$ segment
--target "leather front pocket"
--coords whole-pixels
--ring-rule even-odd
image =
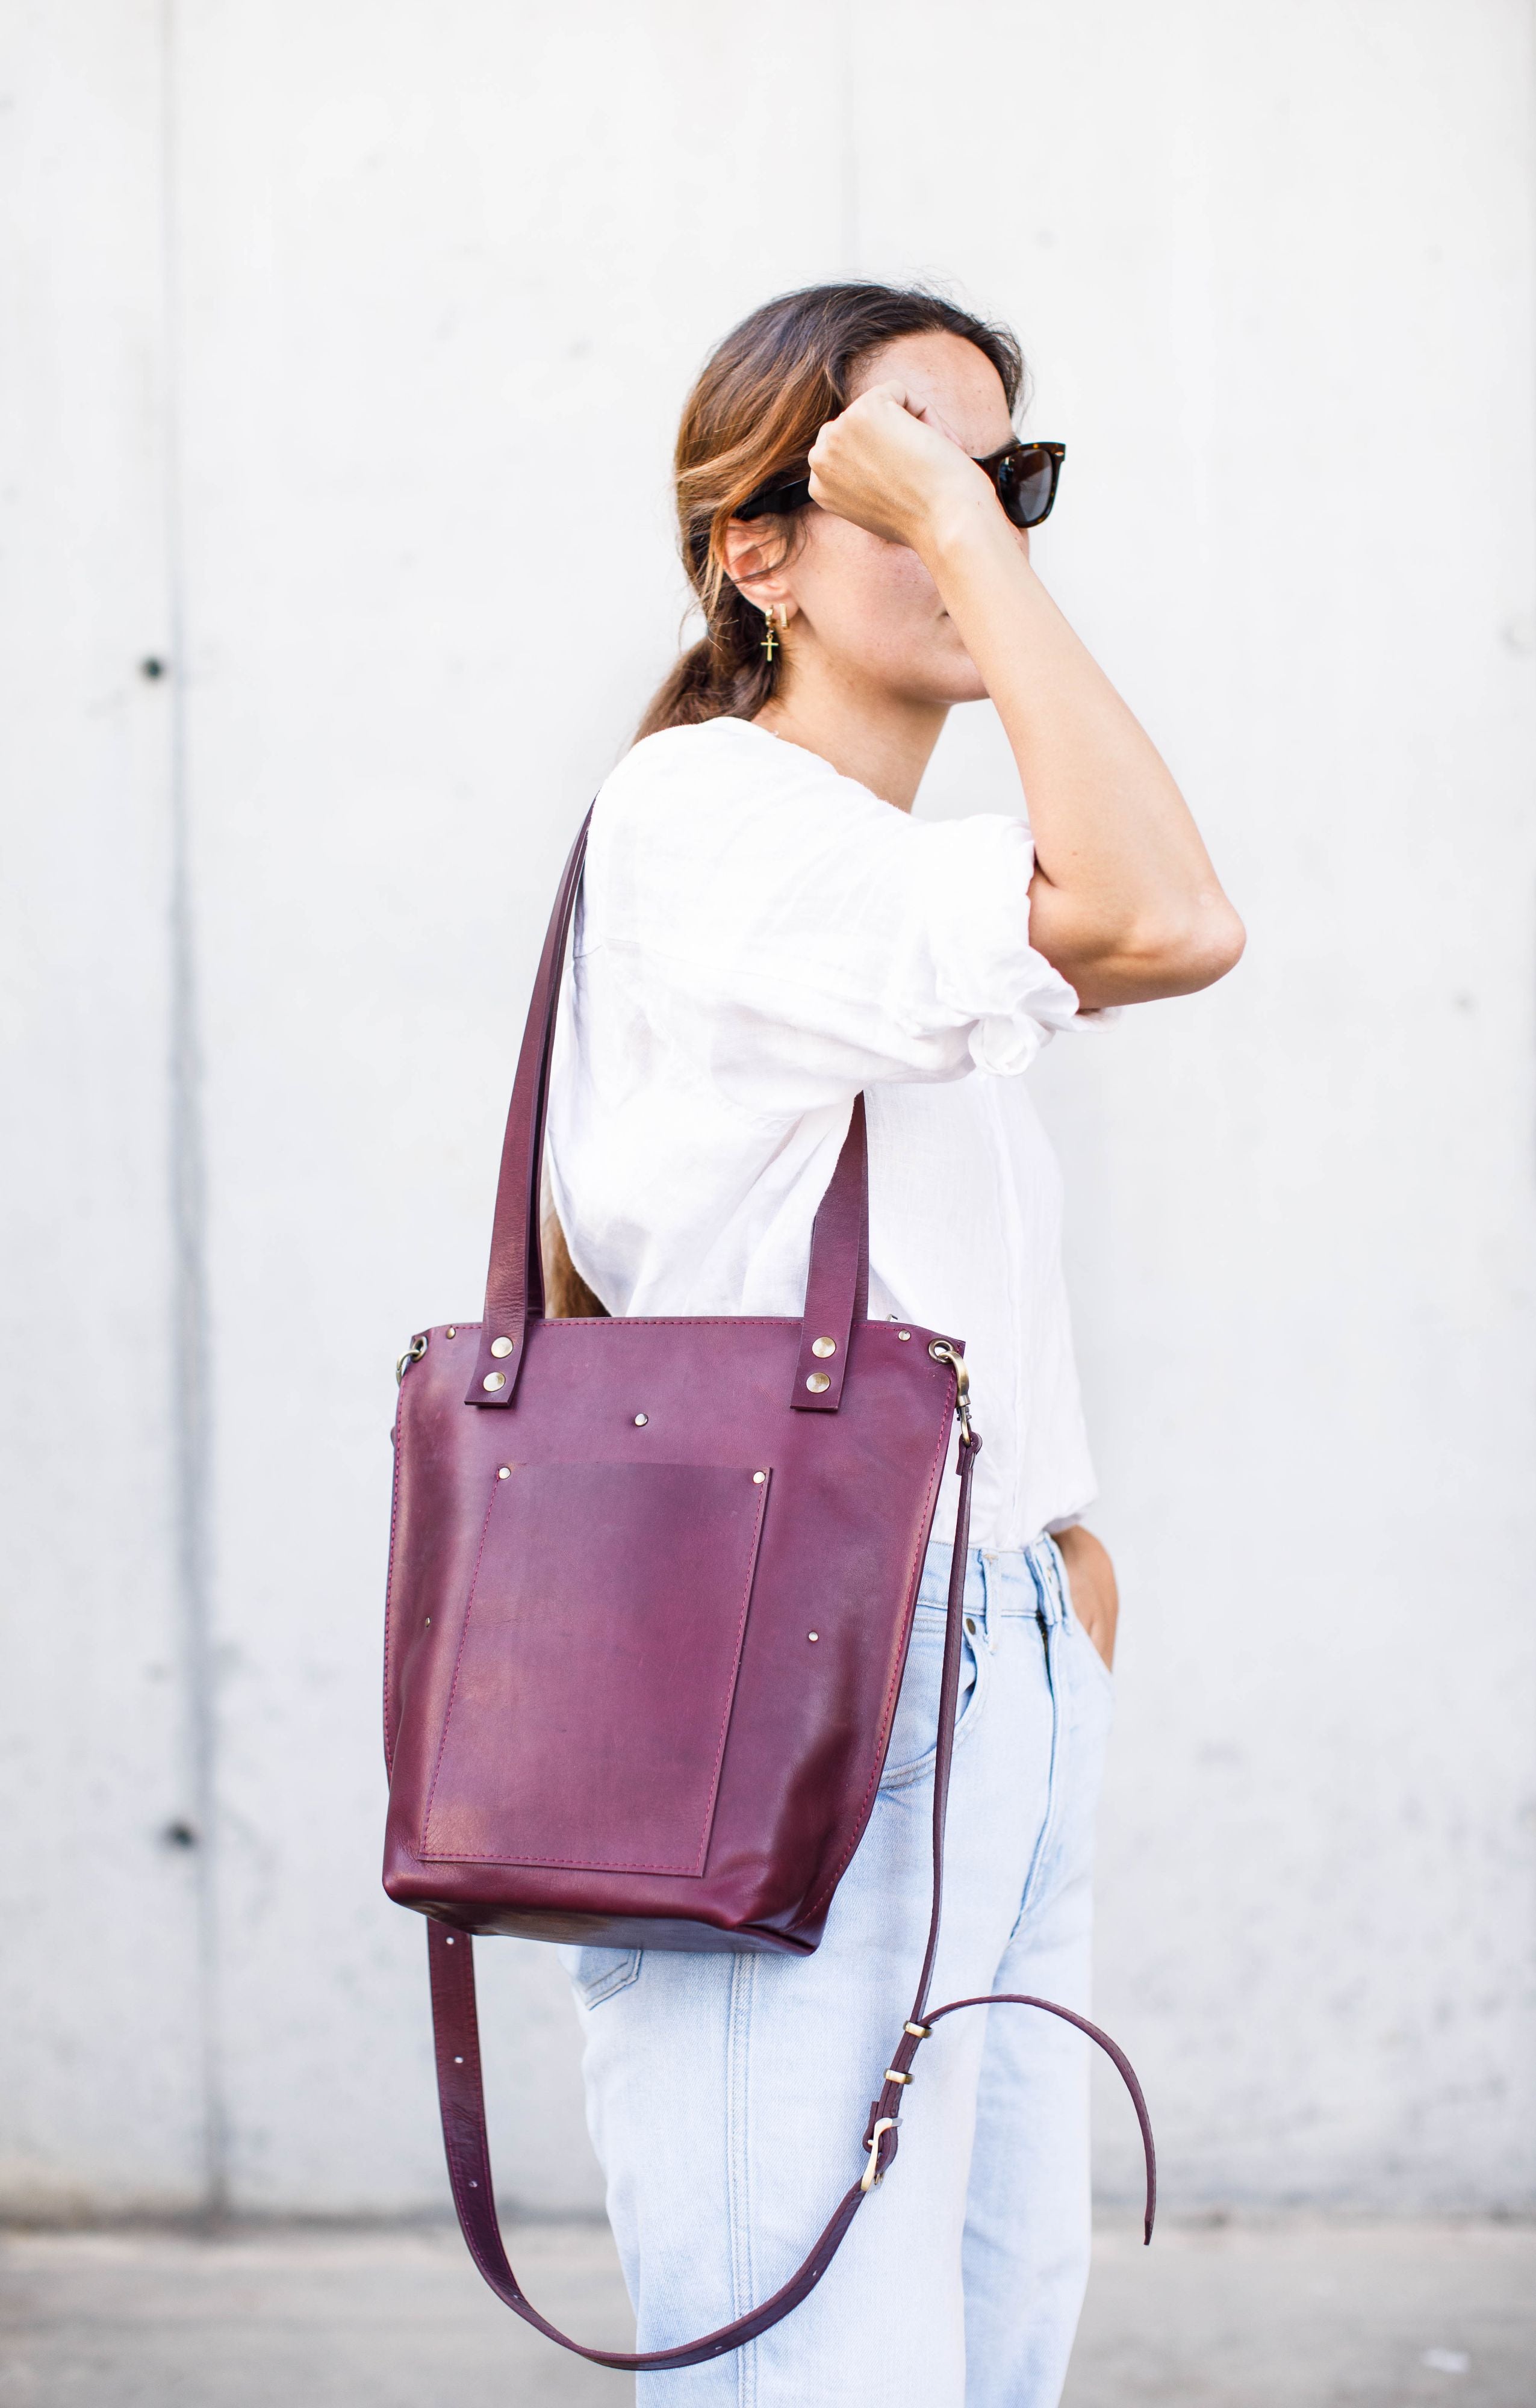
[[[631,1463],[514,1465],[494,1477],[423,1834],[422,1856],[598,1870],[697,1875],[704,1868],[768,1484],[754,1469]]]

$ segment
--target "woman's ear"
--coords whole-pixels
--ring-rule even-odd
[[[773,606],[782,625],[795,607],[783,572],[787,549],[780,533],[766,531],[772,523],[729,521],[724,538],[723,557],[726,576],[751,604],[765,610]]]

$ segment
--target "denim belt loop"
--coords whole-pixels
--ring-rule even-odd
[[[994,1624],[998,1603],[997,1581],[993,1568],[995,1559],[983,1550],[975,1550],[974,1567],[982,1592],[974,1612],[967,1605],[968,1621],[976,1623],[978,1635],[983,1638],[989,1650],[994,1648],[996,1638]]]
[[[1026,1555],[1029,1571],[1036,1592],[1039,1612],[1044,1623],[1051,1627],[1064,1627],[1066,1617],[1064,1590],[1057,1571],[1052,1539],[1047,1535],[1032,1542]]]
[[[1072,1627],[1075,1620],[1069,1598],[1069,1593],[1063,1562],[1057,1542],[1052,1539],[1052,1578],[1057,1595],[1059,1618],[1064,1630]]]

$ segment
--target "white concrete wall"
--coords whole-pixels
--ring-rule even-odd
[[[36,2212],[225,2198],[249,2210],[401,2211],[440,2200],[419,1925],[382,1900],[377,1686],[394,1353],[415,1326],[477,1310],[501,1115],[535,944],[569,829],[671,652],[682,595],[668,546],[664,466],[678,401],[707,343],[765,293],[828,274],[942,274],[1021,328],[1039,386],[1033,423],[1072,447],[1043,569],[1183,775],[1253,934],[1248,962],[1218,993],[1055,1048],[1038,1075],[1071,1182],[1076,1312],[1126,1608],[1121,1725],[1105,1822],[1100,2002],[1149,2081],[1173,2200],[1529,2201],[1533,2157],[1532,984],[1536,912],[1529,10],[1514,0],[1306,0],[1282,16],[1206,0],[725,8],[697,0],[593,0],[563,12],[506,0],[182,0],[173,12],[90,0],[7,17],[15,474],[6,604],[15,1147],[6,1567],[15,1607],[7,1918],[2,2195]],[[546,1952],[482,1946],[507,2188],[528,2204],[590,2202],[567,2006]],[[961,715],[934,766],[930,809],[1006,808],[1009,776],[985,709]],[[1106,2111],[1104,2186],[1129,2186],[1129,2138]],[[596,461],[616,449],[640,498],[615,509]]]
[[[0,67],[0,188],[5,222],[0,311],[1,787],[5,796],[0,961],[5,1068],[0,1550],[7,1616],[0,1719],[4,1830],[0,1958],[0,2200],[22,2211],[195,2205],[208,2165],[198,1899],[207,1858],[165,1841],[168,1825],[201,1821],[196,1619],[190,1609],[178,1366],[186,1312],[188,1232],[173,1003],[178,978],[176,782],[169,689],[138,670],[170,647],[165,435],[169,385],[163,273],[162,87],[157,9],[145,4],[59,11],[38,4],[7,11]]]

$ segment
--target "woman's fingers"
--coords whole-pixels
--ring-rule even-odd
[[[1056,1542],[1068,1573],[1073,1613],[1108,1669],[1113,1667],[1118,1614],[1118,1592],[1112,1559],[1100,1541],[1080,1525],[1060,1533]]]
[[[910,408],[903,386],[888,383],[871,387],[839,416],[823,425],[810,452],[811,495],[819,505],[887,539],[911,543],[940,507],[946,495],[966,480],[991,488],[945,425]]]

